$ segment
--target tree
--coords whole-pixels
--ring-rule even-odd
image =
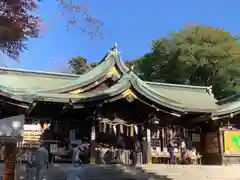
[[[80,56],[73,58],[69,61],[69,65],[72,71],[72,73],[77,74],[83,74],[89,71],[93,68],[97,66],[98,64],[97,62],[93,62],[89,64],[87,64],[87,59],[84,58]]]
[[[43,23],[40,18],[36,16],[38,8],[38,3],[42,0],[0,0],[0,51],[15,59],[19,57],[20,53],[27,49],[26,42],[31,38],[36,38],[39,34],[40,28]],[[86,23],[82,26],[80,26],[80,30],[86,32],[92,38],[99,36],[101,36],[100,29],[103,24],[100,20],[89,15],[87,6],[75,3],[66,3],[65,0],[56,0],[63,9],[61,15],[67,16],[67,20],[65,25],[68,31],[72,26],[76,26],[79,22],[76,13],[80,13]],[[69,17],[69,13],[71,14]]]
[[[131,60],[127,60],[126,59],[125,64],[129,69],[133,70],[134,68],[136,71],[138,60],[139,59],[135,59]]]
[[[31,14],[37,11],[38,5],[36,1],[32,0],[27,1],[19,0],[0,0],[0,10],[1,8],[0,15],[0,49],[2,52],[15,59],[19,56],[20,53],[26,49],[26,45],[25,43],[28,39],[33,37],[37,37],[39,30],[38,28],[39,18]]]
[[[215,94],[216,98],[223,98],[236,92],[236,81],[240,76],[240,45],[236,42],[239,38],[232,35],[222,29],[221,29],[199,25],[195,26],[187,26],[180,31],[171,33],[169,37],[162,38],[152,42],[152,49],[151,53],[146,54],[138,60],[138,71],[141,72],[141,77],[145,80],[157,81],[169,83],[186,84],[205,86],[213,86],[213,91]]]

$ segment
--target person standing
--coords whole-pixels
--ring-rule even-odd
[[[182,138],[180,142],[180,148],[181,160],[183,164],[184,162],[184,156],[186,152],[186,144],[184,139]]]
[[[72,164],[75,166],[77,166],[79,162],[80,152],[80,148],[81,147],[77,146],[73,148],[72,151]]]
[[[168,145],[168,150],[170,157],[170,164],[174,164],[175,162],[174,148],[174,144],[173,140],[170,140],[169,144]]]
[[[142,162],[143,164],[147,164],[148,152],[148,146],[147,142],[146,137],[143,137],[142,139],[141,146],[142,158]]]
[[[40,180],[42,179],[46,169],[47,169],[48,162],[49,158],[49,154],[47,150],[44,145],[45,144],[41,144],[40,146],[41,147],[37,149],[35,153],[35,158],[36,174],[36,180]]]
[[[135,137],[135,140],[133,144],[132,157],[133,165],[136,165],[137,161],[137,153],[141,152],[141,146],[139,141],[137,137]]]

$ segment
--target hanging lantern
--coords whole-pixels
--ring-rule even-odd
[[[154,116],[149,120],[149,124],[158,125],[160,124],[160,119],[157,118],[156,115],[152,115]]]

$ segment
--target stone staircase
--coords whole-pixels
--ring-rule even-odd
[[[139,165],[135,167],[120,165],[86,165],[81,168],[76,169],[71,171],[76,173],[81,180],[141,180],[240,180],[240,166],[236,165],[237,166],[198,166],[190,165],[186,166],[178,165],[145,165],[143,166]],[[59,177],[63,177],[63,174],[57,173],[57,170],[55,174]],[[56,179],[56,176],[52,176],[54,180]],[[66,168],[60,167],[63,169],[66,171]],[[52,178],[47,179],[51,180]]]
[[[146,172],[144,173],[155,174],[157,178],[157,176],[166,176],[166,178],[173,180],[240,180],[240,165],[224,166],[206,166],[186,165],[158,165],[154,164],[156,165],[150,165],[140,166],[138,167],[142,169]]]
[[[67,180],[69,172],[73,175],[75,174],[80,180],[240,180],[240,165],[224,166],[205,166],[183,165],[160,165],[155,164],[151,165],[138,165],[134,167],[127,165],[85,165],[81,167],[75,168],[71,165],[59,164],[54,166],[45,174],[46,180]]]

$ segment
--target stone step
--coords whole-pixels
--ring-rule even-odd
[[[176,165],[147,165],[139,167],[142,168],[147,173],[152,173],[158,175],[163,175],[173,180],[180,180],[184,179],[193,180],[215,180],[213,179],[220,180],[240,180],[239,168],[240,166],[196,166],[188,165],[190,166]]]

